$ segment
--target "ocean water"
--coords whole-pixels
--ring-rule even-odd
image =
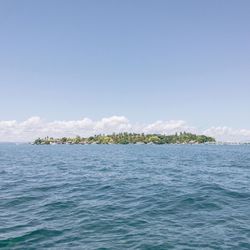
[[[250,249],[250,146],[180,145],[68,145],[43,146],[0,144],[0,249],[165,249]]]

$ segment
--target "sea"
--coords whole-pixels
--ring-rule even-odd
[[[0,249],[103,249],[236,249],[250,249],[250,145],[54,145],[0,144]]]

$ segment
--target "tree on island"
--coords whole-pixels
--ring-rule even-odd
[[[196,144],[211,143],[215,143],[215,139],[213,137],[209,137],[204,135],[198,135],[190,133],[183,132],[172,135],[151,134],[147,134],[141,133],[143,134],[130,133],[124,132],[126,133],[120,133],[116,134],[114,133],[110,135],[98,135],[87,137],[83,137],[77,136],[73,138],[69,138],[65,137],[59,138],[46,137],[43,139],[39,138],[34,141],[34,144],[40,145],[41,144],[49,144],[53,143],[62,144],[121,144],[134,144],[138,143],[151,144]]]

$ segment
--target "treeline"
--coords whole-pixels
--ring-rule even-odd
[[[203,135],[198,135],[190,133],[183,132],[177,133],[173,135],[148,134],[125,133],[121,133],[108,135],[98,135],[92,136],[87,138],[78,136],[71,138],[64,137],[60,138],[46,137],[42,139],[40,138],[36,139],[33,144],[193,144],[212,143],[216,142],[214,138]]]

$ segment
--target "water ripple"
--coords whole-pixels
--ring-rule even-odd
[[[250,249],[250,163],[249,159],[250,147],[241,146],[167,145],[158,146],[152,145],[107,145],[69,146],[65,145],[37,147],[29,145],[0,145],[0,248],[5,249]]]

